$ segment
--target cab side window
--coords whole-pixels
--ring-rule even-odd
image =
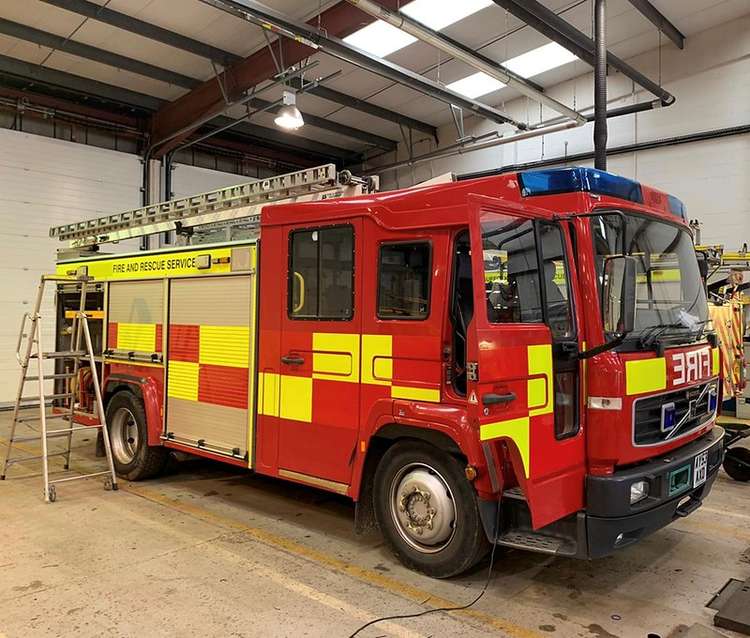
[[[569,289],[568,275],[562,231],[557,224],[539,223],[539,241],[541,250],[542,266],[541,270],[547,322],[551,330],[554,341],[570,339],[574,334]]]
[[[353,317],[353,302],[354,244],[353,229],[350,225],[294,231],[290,233],[288,285],[288,313],[291,319],[348,320]]]
[[[377,317],[383,319],[404,319],[421,320],[426,319],[429,313],[429,305],[431,261],[431,251],[429,242],[418,242],[414,243],[405,243],[385,244],[380,247],[379,260],[378,304]]]
[[[544,320],[534,225],[532,221],[504,215],[493,214],[482,220],[483,257],[488,320],[492,323],[540,323]]]

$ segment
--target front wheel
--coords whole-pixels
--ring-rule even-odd
[[[436,578],[447,578],[466,571],[486,555],[489,545],[481,521],[474,490],[465,477],[462,464],[450,454],[423,442],[410,440],[397,443],[387,450],[378,466],[375,476],[375,511],[379,526],[395,553],[406,566]]]
[[[134,481],[150,478],[160,473],[165,467],[168,457],[168,450],[162,447],[148,446],[148,433],[144,407],[141,401],[131,392],[124,390],[116,393],[109,402],[106,411],[106,416],[114,465],[117,474],[129,480]]]

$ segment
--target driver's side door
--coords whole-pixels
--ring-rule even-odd
[[[509,458],[520,486],[527,500],[535,529],[582,509],[584,503],[585,449],[580,423],[582,413],[577,337],[570,269],[570,243],[563,228],[555,223],[532,219],[521,207],[489,197],[473,196],[470,202],[470,227],[475,311],[468,333],[468,360],[476,372],[469,376],[467,391],[469,408],[480,427],[480,439],[495,459]]]

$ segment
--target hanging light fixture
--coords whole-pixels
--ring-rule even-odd
[[[295,130],[304,125],[304,120],[302,114],[296,106],[296,93],[289,91],[283,91],[283,105],[274,120],[275,124],[281,128],[289,130]]]

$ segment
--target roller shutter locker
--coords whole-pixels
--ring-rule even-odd
[[[230,454],[243,456],[247,453],[253,395],[252,350],[254,339],[252,332],[254,312],[252,297],[253,275],[171,280],[167,361],[167,432],[176,441],[203,447]]]

